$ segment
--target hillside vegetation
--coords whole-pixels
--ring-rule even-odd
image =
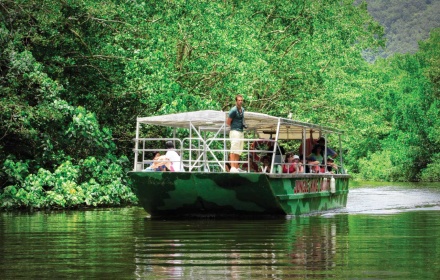
[[[380,24],[384,26],[385,36],[387,40],[386,47],[379,52],[380,57],[388,57],[397,53],[401,54],[410,53],[415,53],[418,49],[418,42],[429,38],[430,31],[434,28],[440,27],[440,0],[365,0],[369,12]],[[361,0],[357,0],[356,3],[360,4]]]

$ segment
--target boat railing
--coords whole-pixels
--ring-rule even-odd
[[[181,161],[182,171],[197,172],[228,172],[230,163],[229,158],[230,149],[227,147],[231,139],[222,137],[216,137],[204,139],[197,137],[187,137],[182,139],[178,138],[144,138],[134,139],[138,142],[134,149],[135,155],[135,171],[141,171],[153,163],[153,153],[158,152],[164,155],[168,149],[159,147],[165,147],[166,141],[172,141],[175,147],[175,151],[181,156]],[[282,154],[277,141],[269,139],[253,138],[245,138],[241,157],[238,162],[239,166],[247,165],[246,172],[255,172],[253,165],[257,165],[259,172],[265,156],[271,159],[270,170],[264,171],[267,173],[283,173],[283,165],[289,166],[284,159],[285,155]],[[303,168],[302,172],[298,171],[294,172],[295,174],[308,173],[330,173],[327,168],[328,164],[322,164],[318,166],[315,164],[308,164],[303,161],[302,164]],[[261,143],[256,146],[255,143]]]
[[[183,140],[183,146],[188,148],[183,149],[183,163],[188,171],[192,171],[227,172],[230,164],[229,155],[230,149],[228,148],[229,138],[225,138],[217,137],[209,138],[203,141],[198,137],[192,138],[188,137]],[[236,162],[240,165],[247,163],[248,167],[246,171],[251,171],[251,164],[254,159],[254,155],[267,155],[271,157],[275,154],[274,149],[270,150],[268,145],[265,149],[261,148],[255,149],[252,144],[258,141],[263,141],[262,139],[244,138],[244,142],[241,159]],[[281,154],[274,157],[275,165],[279,165],[283,162]],[[271,140],[263,140],[268,143],[274,143],[277,141]],[[198,145],[190,144],[196,141]],[[261,162],[258,159],[257,162]]]

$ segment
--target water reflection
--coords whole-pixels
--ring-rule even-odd
[[[278,219],[252,220],[150,220],[141,208],[107,209],[88,211],[66,211],[23,213],[0,213],[0,279],[28,278],[36,279],[71,278],[76,277],[101,279],[228,279],[259,278],[284,279],[288,278],[339,279],[351,278],[400,279],[435,279],[439,275],[440,239],[438,232],[440,225],[440,192],[433,189],[397,189],[393,187],[355,189],[351,191],[346,209],[313,215]]]
[[[156,275],[161,274],[170,278],[192,275],[202,276],[209,271],[209,275],[222,275],[232,279],[244,275],[251,276],[255,274],[265,277],[287,273],[291,275],[307,275],[308,271],[328,270],[335,266],[334,258],[337,250],[337,239],[347,233],[348,216],[344,215],[328,219],[323,219],[317,216],[288,219],[257,220],[245,221],[210,220],[196,221],[192,220],[179,222],[173,221],[167,221],[145,220],[143,237],[137,237],[135,242],[136,274],[138,278],[146,277],[152,273]]]

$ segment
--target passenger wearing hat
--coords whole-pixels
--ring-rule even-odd
[[[291,153],[287,153],[286,156],[285,164],[283,166],[283,173],[303,173],[304,170],[302,164],[298,155],[294,155]]]

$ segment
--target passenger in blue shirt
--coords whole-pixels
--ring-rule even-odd
[[[325,151],[326,139],[324,137],[320,137],[317,142],[322,148],[322,155],[325,156],[324,151]],[[328,157],[329,156],[333,158],[333,159],[337,157],[338,154],[332,149],[327,146],[326,152]]]

